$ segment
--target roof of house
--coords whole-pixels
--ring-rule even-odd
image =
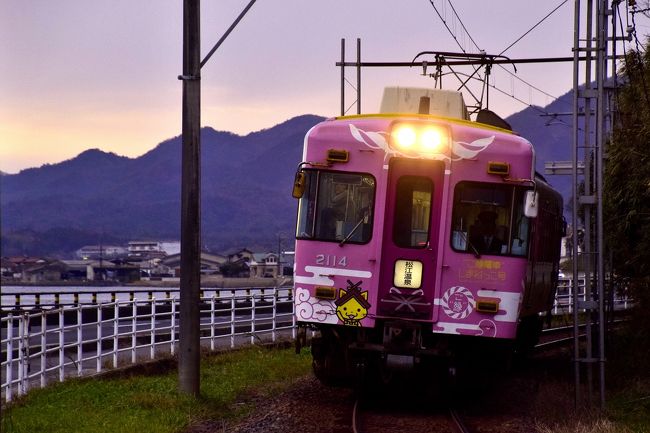
[[[202,264],[208,265],[217,266],[221,265],[227,262],[227,258],[222,255],[209,253],[205,252],[201,252],[200,260]],[[168,266],[178,266],[180,263],[181,257],[180,253],[176,254],[170,255],[161,260],[161,264]]]
[[[253,253],[253,261],[259,264],[260,263],[264,263],[270,257],[278,258],[276,253]]]
[[[48,262],[43,263],[39,263],[29,267],[24,270],[25,273],[32,273],[44,271],[68,271],[68,266],[64,262],[57,260],[53,260]]]

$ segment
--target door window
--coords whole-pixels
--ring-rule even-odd
[[[433,185],[430,179],[418,176],[402,176],[397,182],[393,231],[393,241],[397,246],[405,248],[422,248],[426,247],[429,239]]]

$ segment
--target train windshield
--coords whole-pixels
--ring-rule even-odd
[[[526,256],[528,251],[530,221],[523,213],[523,206],[526,189],[507,185],[470,182],[461,182],[455,187],[451,242],[453,250],[476,254]]]
[[[298,217],[296,237],[300,239],[308,239],[324,241],[335,241],[341,243],[366,243],[371,239],[372,229],[375,191],[376,185],[374,177],[368,174],[362,174],[324,171],[316,170],[304,170],[305,175],[305,191],[299,202]]]

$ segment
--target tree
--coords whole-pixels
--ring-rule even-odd
[[[630,51],[626,56],[625,64],[621,71],[623,84],[616,97],[618,116],[607,151],[608,157],[605,168],[604,210],[605,216],[606,240],[609,249],[612,253],[614,270],[617,275],[629,278],[631,291],[638,304],[638,311],[646,311],[650,304],[650,56],[647,43],[645,52]],[[646,336],[650,336],[650,325],[646,319],[635,325],[644,327]]]
[[[245,262],[226,262],[220,266],[220,272],[226,277],[240,277],[248,272],[248,268]]]

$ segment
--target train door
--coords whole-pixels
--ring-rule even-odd
[[[442,210],[442,188],[444,176],[444,164],[440,161],[436,161],[400,158],[394,158],[390,160],[389,169],[384,231],[384,239],[381,258],[382,268],[380,278],[378,311],[381,316],[425,320],[432,320],[436,273],[436,265],[440,217]]]

